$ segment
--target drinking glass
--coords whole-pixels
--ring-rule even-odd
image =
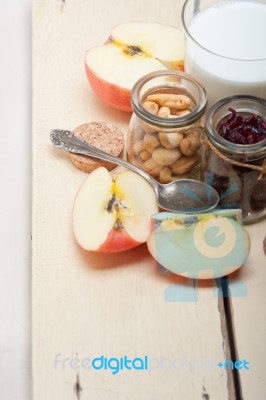
[[[243,94],[256,96],[262,98],[266,98],[266,47],[264,42],[266,35],[266,0],[226,0],[187,0],[182,9],[182,23],[185,33],[186,40],[185,63],[185,71],[193,76],[206,88],[208,99],[208,107],[225,97]]]

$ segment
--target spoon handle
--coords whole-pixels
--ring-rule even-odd
[[[72,131],[59,129],[53,129],[50,134],[50,138],[52,142],[55,146],[69,151],[74,153],[79,154],[90,156],[103,160],[112,162],[116,164],[120,165],[132,170],[140,175],[150,183],[156,191],[158,184],[150,175],[140,168],[124,160],[111,155],[88,144],[81,139],[75,136]]]

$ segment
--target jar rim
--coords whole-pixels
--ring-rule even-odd
[[[236,144],[229,141],[220,136],[216,128],[221,120],[223,118],[227,115],[229,115],[229,108],[231,107],[236,109],[236,111],[240,111],[247,108],[253,105],[252,110],[254,114],[261,115],[258,111],[258,106],[264,108],[266,115],[266,100],[255,96],[247,95],[236,95],[234,96],[226,97],[217,102],[207,111],[205,119],[206,133],[207,137],[213,145],[223,151],[229,152],[240,155],[248,154],[260,157],[262,153],[266,152],[266,138],[259,142],[252,144]],[[221,111],[227,104],[228,113],[224,114],[216,124],[214,120],[215,115]],[[236,105],[237,102],[241,103],[241,105]],[[266,116],[262,116],[264,118]]]
[[[139,79],[134,85],[132,89],[131,98],[131,104],[132,108],[136,115],[142,119],[146,122],[157,126],[158,127],[176,128],[184,126],[184,124],[192,124],[198,120],[204,113],[206,109],[207,103],[207,96],[205,88],[192,76],[182,71],[170,69],[168,70],[162,70],[156,71],[146,74]],[[149,112],[144,108],[141,102],[140,96],[140,92],[144,85],[153,79],[164,76],[167,77],[167,76],[172,77],[179,78],[192,84],[196,89],[198,93],[199,99],[198,103],[195,107],[190,113],[183,116],[178,116],[175,118],[166,118],[160,117]]]

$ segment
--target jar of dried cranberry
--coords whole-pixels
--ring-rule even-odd
[[[266,216],[266,100],[251,96],[239,96],[241,95],[223,99],[212,106],[206,114],[206,137],[204,174],[206,182],[214,187],[218,192],[220,196],[220,205],[228,208],[241,206],[243,214],[243,223],[250,223],[256,222]]]

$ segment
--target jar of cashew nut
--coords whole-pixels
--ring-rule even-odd
[[[140,167],[161,183],[168,183],[177,179],[188,178],[202,180],[201,162],[202,158],[204,125],[202,118],[206,107],[207,99],[205,89],[192,76],[179,71],[167,70],[154,72],[146,75],[136,82],[132,90],[131,100],[133,112],[129,126],[127,140],[127,157],[130,162]]]

